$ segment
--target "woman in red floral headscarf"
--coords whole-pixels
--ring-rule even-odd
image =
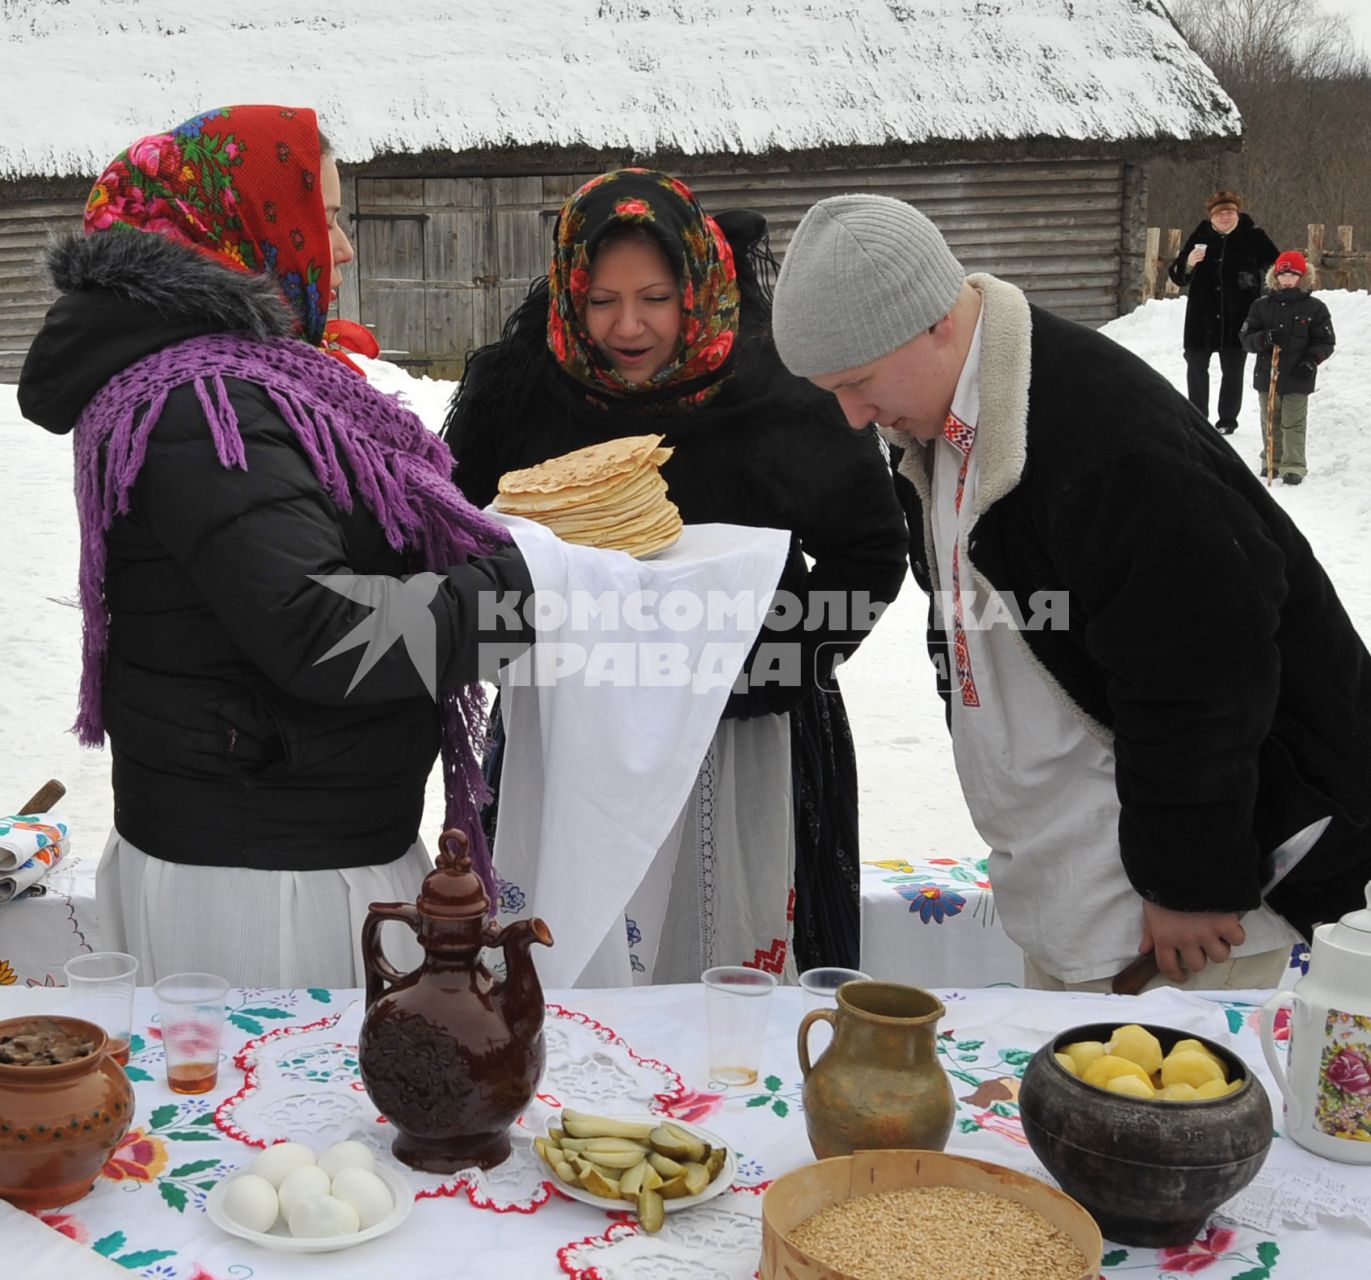
[[[97,875],[104,944],[137,955],[145,982],[178,970],[213,970],[239,986],[359,986],[364,978],[356,946],[371,901],[413,899],[430,864],[418,834],[426,780],[442,745],[452,818],[480,836],[474,817],[483,787],[469,735],[481,725],[479,644],[474,622],[481,589],[531,590],[519,552],[451,486],[447,452],[410,412],[366,384],[342,348],[366,352],[369,336],[326,318],[352,250],[340,221],[341,177],[309,109],[235,105],[138,140],[109,164],[90,193],[83,234],[58,244],[48,263],[61,294],[30,351],[20,383],[20,407],[33,422],[75,438],[85,660],[77,730],[88,745],[111,739],[115,824]],[[385,634],[393,619],[406,619],[403,636]]]
[[[905,526],[878,441],[872,433],[851,433],[832,400],[782,368],[771,339],[764,218],[744,210],[708,217],[684,182],[663,173],[626,168],[591,179],[567,200],[557,220],[549,272],[507,322],[501,341],[474,354],[446,422],[458,483],[478,506],[491,501],[500,475],[596,441],[659,431],[675,450],[662,471],[684,520],[785,528],[795,533],[783,587],[800,597],[809,625],[762,636],[783,646],[779,682],[759,683],[732,698],[668,851],[653,864],[676,876],[654,898],[650,885],[631,902],[627,931],[631,968],[643,981],[694,981],[706,965],[747,963],[785,973],[817,964],[858,964],[858,863],[855,754],[832,668],[859,645],[870,606],[892,600],[904,578]]]

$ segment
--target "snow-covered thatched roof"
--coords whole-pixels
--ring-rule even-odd
[[[261,101],[315,106],[343,161],[363,162],[378,154],[546,145],[638,153],[743,154],[845,147],[1048,139],[1112,143],[1236,138],[1242,131],[1237,109],[1155,0],[372,0],[236,0],[225,6],[189,0],[5,0],[0,53],[0,176],[90,174],[133,139],[224,103]]]

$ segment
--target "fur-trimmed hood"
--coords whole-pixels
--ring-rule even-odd
[[[1307,268],[1294,288],[1307,293],[1313,291],[1314,283],[1312,272]],[[1265,274],[1265,286],[1267,291],[1273,293],[1285,292],[1278,288],[1276,281],[1274,263],[1267,270]]]
[[[51,309],[27,356],[19,386],[19,407],[26,417],[59,435],[71,430],[86,403],[105,382],[128,365],[168,345],[208,333],[239,332],[258,338],[288,335],[294,331],[294,317],[270,276],[235,272],[192,249],[157,235],[115,228],[86,238],[76,233],[57,240],[48,252],[47,266],[54,285],[63,294]]]

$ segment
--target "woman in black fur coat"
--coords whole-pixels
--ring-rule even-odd
[[[1260,296],[1264,274],[1277,257],[1276,245],[1241,208],[1241,198],[1233,191],[1219,190],[1206,201],[1207,216],[1190,235],[1169,270],[1170,280],[1188,290],[1183,346],[1187,366],[1187,397],[1204,416],[1209,416],[1209,370],[1212,354],[1218,352],[1221,372],[1215,427],[1225,435],[1237,429],[1242,400],[1246,356],[1239,333],[1253,302]]]

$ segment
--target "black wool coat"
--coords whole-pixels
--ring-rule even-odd
[[[905,577],[906,522],[890,485],[888,464],[874,429],[849,429],[833,398],[785,371],[770,341],[744,310],[744,334],[735,352],[735,372],[707,405],[674,412],[641,412],[630,402],[618,410],[588,405],[582,388],[562,372],[546,348],[537,309],[526,304],[507,327],[505,339],[474,355],[448,418],[446,437],[456,459],[455,480],[477,507],[493,500],[500,475],[602,440],[660,432],[673,453],[661,472],[686,524],[718,522],[789,530],[795,536],[780,587],[797,595],[807,609],[804,627],[764,628],[759,644],[800,642],[800,685],[759,684],[730,697],[727,715],[742,716],[793,710],[817,684],[826,684],[835,659],[851,655],[867,632],[864,609],[829,612],[823,598],[836,593],[883,605],[895,598]],[[511,377],[511,366],[529,373]]]
[[[1029,305],[1026,324],[992,324],[992,310],[1014,311],[991,292],[1015,289],[990,277],[971,277],[986,290],[979,500],[988,503],[968,534],[970,564],[999,594],[1024,602],[1039,590],[1069,593],[1069,626],[1021,633],[1049,682],[1094,732],[1112,741],[1121,810],[1119,840],[1124,869],[1140,896],[1176,911],[1245,911],[1260,903],[1265,854],[1316,820],[1333,817],[1325,835],[1266,900],[1301,931],[1360,906],[1371,871],[1371,658],[1303,534],[1234,450],[1163,376],[1108,338]],[[909,507],[914,575],[927,585],[933,548],[925,501],[926,450],[907,450],[896,481]],[[1023,416],[987,421],[987,370],[1007,356],[1026,385],[995,388],[995,401],[1021,405]],[[945,635],[933,631],[929,650],[946,656]]]
[[[1275,245],[1246,212],[1241,214],[1232,233],[1221,236],[1207,219],[1196,225],[1167,274],[1180,287],[1189,286],[1183,342],[1184,349],[1206,352],[1241,349],[1240,330],[1253,302],[1260,296],[1264,275],[1279,253]],[[1192,270],[1185,265],[1192,249],[1201,243],[1207,247],[1206,256]]]
[[[107,536],[106,600],[110,615],[102,717],[111,747],[115,829],[144,853],[173,862],[283,870],[310,870],[386,863],[402,856],[418,836],[426,782],[440,746],[439,714],[403,644],[395,644],[349,693],[360,650],[319,661],[372,611],[310,580],[309,574],[407,575],[421,568],[391,546],[361,500],[345,511],[325,495],[298,441],[262,386],[225,379],[247,456],[245,471],[221,466],[193,386],[174,389],[153,432],[125,514],[116,516]],[[91,397],[119,370],[171,344],[226,330],[260,338],[290,333],[291,319],[266,278],[240,275],[159,236],[114,231],[61,243],[50,262],[61,294],[27,357],[19,388],[24,416],[58,435],[70,432]],[[447,688],[477,679],[481,640],[529,639],[478,633],[478,590],[532,591],[523,558],[512,548],[448,571],[431,606],[438,628],[438,686]]]
[[[1301,287],[1286,289],[1273,289],[1253,303],[1241,333],[1244,348],[1258,355],[1253,374],[1253,386],[1263,394],[1269,390],[1273,347],[1279,347],[1277,394],[1311,394],[1316,390],[1317,369],[1333,352],[1336,340],[1330,313],[1326,305]]]

